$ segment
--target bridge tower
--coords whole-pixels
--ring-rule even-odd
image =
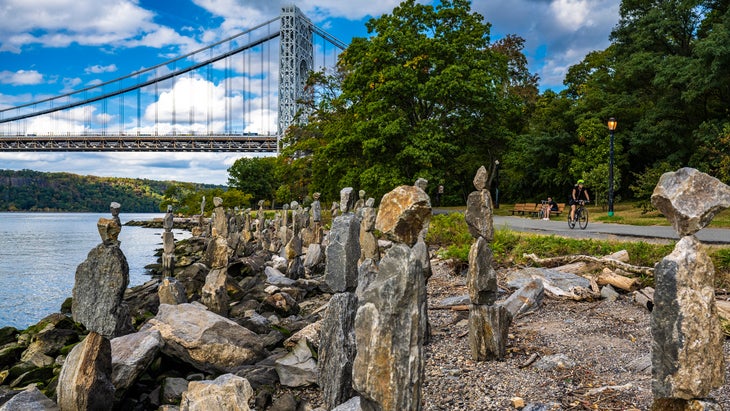
[[[297,113],[298,107],[297,101],[306,98],[305,86],[307,78],[314,65],[313,34],[313,26],[310,20],[294,5],[283,6],[281,15],[279,69],[279,83],[278,108],[279,112],[278,123],[278,135],[279,139],[283,136],[286,130],[292,123]]]

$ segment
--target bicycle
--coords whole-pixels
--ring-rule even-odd
[[[572,221],[568,212],[568,224],[571,229],[573,229],[577,222],[581,229],[586,229],[588,222],[588,210],[583,206],[589,202],[584,200],[579,200],[577,203],[575,213],[575,217]]]
[[[541,220],[546,216],[545,209],[547,202],[547,200],[541,200],[541,204],[540,208],[538,212],[538,218]]]

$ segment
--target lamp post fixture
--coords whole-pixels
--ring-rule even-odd
[[[494,177],[495,185],[495,195],[494,206],[497,210],[499,207],[499,167],[500,163],[499,160],[495,160],[495,173]]]
[[[608,216],[614,216],[614,175],[613,171],[614,163],[614,134],[617,124],[616,118],[611,117],[608,121],[608,128],[610,132],[610,141],[609,164],[609,178],[608,201]]]

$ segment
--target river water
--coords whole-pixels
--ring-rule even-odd
[[[102,242],[95,225],[100,217],[111,218],[111,213],[0,213],[0,327],[9,326],[24,329],[50,314],[59,311],[64,300],[72,295],[76,267],[85,260],[90,250]],[[150,274],[144,267],[158,261],[154,251],[162,247],[161,239],[162,229],[123,226],[119,237],[121,248],[127,259],[129,267],[130,287],[141,284],[151,279]],[[148,220],[165,214],[121,214],[120,218],[123,224],[131,220]],[[176,240],[189,237],[189,232],[173,229]]]

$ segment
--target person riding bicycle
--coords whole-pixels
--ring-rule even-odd
[[[587,190],[584,186],[584,179],[579,179],[574,187],[573,187],[569,204],[571,205],[570,217],[571,221],[575,219],[575,215],[576,205],[579,201],[583,200],[589,202],[590,198]]]

